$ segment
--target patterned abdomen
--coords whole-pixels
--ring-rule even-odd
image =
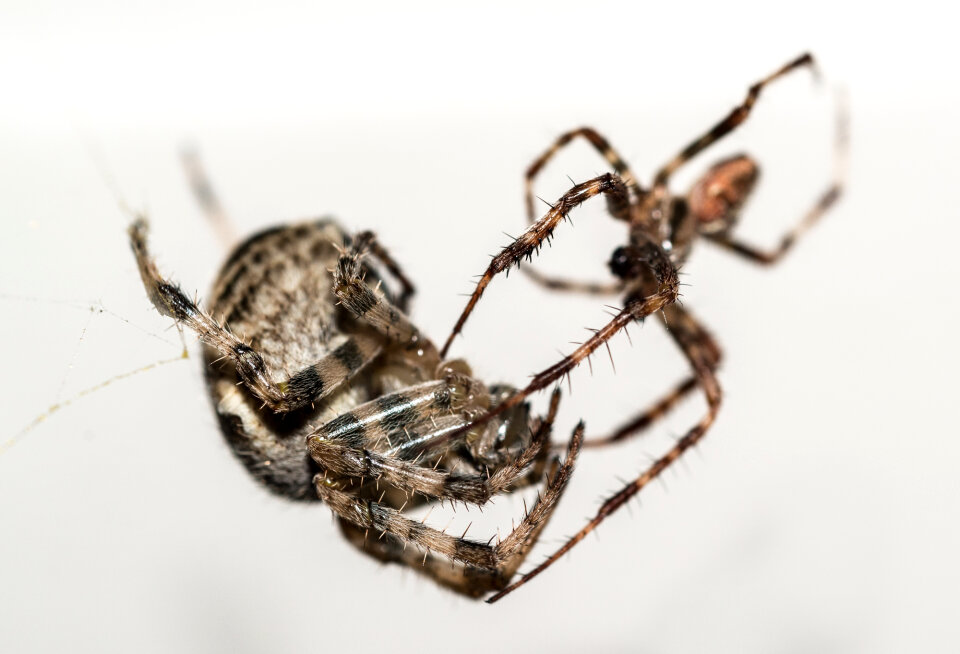
[[[210,308],[212,314],[261,355],[278,382],[291,376],[343,347],[351,333],[373,334],[372,330],[362,326],[335,304],[330,271],[336,264],[340,249],[351,237],[331,219],[312,222],[279,227],[256,234],[237,247],[222,268],[213,287]],[[233,363],[208,346],[205,351],[207,381],[222,429],[235,454],[258,480],[275,492],[293,499],[316,500],[311,480],[317,469],[304,448],[306,436],[326,421],[372,398],[371,375],[368,369],[312,406],[286,414],[273,414],[240,381]],[[378,277],[370,271],[366,281],[376,284]]]

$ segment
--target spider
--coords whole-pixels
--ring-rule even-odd
[[[195,332],[203,343],[207,383],[226,440],[251,475],[276,494],[295,501],[323,501],[332,510],[347,541],[378,560],[409,565],[452,590],[474,598],[505,587],[541,533],[565,489],[582,443],[583,424],[574,429],[564,461],[551,455],[550,434],[560,398],[555,391],[546,415],[537,419],[524,402],[475,428],[462,428],[516,391],[507,385],[487,385],[475,378],[465,360],[442,360],[436,347],[406,316],[415,287],[371,231],[352,235],[328,218],[275,227],[252,236],[234,249],[215,279],[209,311],[160,273],[147,246],[147,221],[139,215],[129,228],[130,241],[148,297],[160,314]],[[448,534],[404,515],[404,508],[435,502],[463,502],[481,506],[495,496],[543,480],[542,492],[512,531],[494,544]],[[225,216],[195,156],[185,161],[197,198],[223,236],[226,230]]]
[[[526,171],[526,207],[530,228],[491,260],[440,352],[443,358],[494,276],[532,257],[573,209],[594,196],[604,195],[609,215],[628,224],[628,242],[614,251],[608,265],[616,281],[609,285],[550,278],[524,267],[536,282],[550,289],[595,294],[624,293],[623,309],[568,356],[534,376],[527,385],[460,430],[471,429],[516,409],[529,395],[556,383],[628,325],[660,311],[671,335],[692,368],[692,374],[653,405],[622,425],[610,437],[585,440],[584,446],[608,445],[635,435],[661,417],[697,387],[703,391],[707,407],[705,415],[642,474],[604,501],[594,517],[544,562],[487,600],[492,603],[539,575],[703,438],[719,413],[722,393],[715,374],[721,360],[721,349],[713,337],[691,313],[677,303],[679,292],[678,272],[699,237],[760,264],[774,264],[786,254],[801,235],[824,215],[842,193],[846,139],[846,113],[839,110],[836,143],[836,170],[832,182],[798,224],[771,250],[762,250],[737,239],[732,233],[743,207],[758,179],[758,163],[743,153],[715,163],[683,196],[672,193],[667,186],[672,175],[684,164],[745,122],[765,86],[803,66],[816,70],[812,55],[804,54],[750,87],[743,102],[704,134],[689,144],[657,172],[649,189],[641,186],[628,166],[602,135],[587,126],[563,134]],[[535,221],[533,182],[545,164],[564,146],[580,136],[590,143],[615,170],[574,186]]]

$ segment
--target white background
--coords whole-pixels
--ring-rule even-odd
[[[279,5],[116,2],[0,4],[0,283],[3,436],[17,441],[0,454],[0,651],[428,651],[855,652],[956,651],[960,537],[955,380],[958,263],[956,17],[925,3],[852,10],[840,3],[744,4],[488,3],[472,9],[443,4]],[[413,318],[438,341],[446,336],[490,253],[523,228],[522,171],[561,131],[588,123],[607,135],[642,179],[739,101],[749,84],[809,48],[822,62],[823,85],[802,72],[769,89],[747,126],[678,175],[678,190],[720,155],[745,148],[760,160],[765,173],[739,232],[756,243],[773,243],[826,184],[830,168],[834,84],[847,87],[852,113],[851,185],[841,203],[779,267],[765,270],[703,245],[687,267],[685,302],[725,345],[723,413],[702,447],[566,557],[525,589],[492,607],[459,598],[400,568],[379,566],[343,542],[323,506],[291,506],[257,488],[227,452],[208,405],[194,341],[189,360],[163,364],[83,396],[23,433],[46,409],[108,379],[180,354],[179,338],[147,303],[128,249],[118,197],[149,212],[161,267],[190,289],[206,290],[224,253],[190,196],[177,156],[187,142],[197,146],[241,234],[290,219],[331,213],[353,229],[374,228],[420,286]],[[495,281],[455,348],[487,380],[521,384],[607,318],[599,300],[546,294],[520,275]],[[656,320],[613,342],[616,376],[603,356],[575,374],[561,414],[560,439],[583,417],[593,435],[610,429],[685,374],[682,360]],[[608,452],[587,452],[532,562],[547,554],[594,512],[597,501],[640,470],[701,414],[703,400],[693,399],[650,435]],[[541,269],[597,279],[624,232],[598,206],[585,206],[541,259]],[[605,168],[593,151],[577,144],[546,170],[537,191],[548,200]],[[474,535],[508,523],[523,507],[510,497]]]

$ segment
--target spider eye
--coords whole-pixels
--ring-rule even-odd
[[[630,256],[626,247],[620,246],[614,251],[608,264],[611,271],[614,275],[622,279],[626,279],[631,276],[631,272],[633,268],[633,260]]]

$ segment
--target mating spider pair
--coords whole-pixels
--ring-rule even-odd
[[[371,232],[350,235],[330,219],[278,227],[256,234],[234,250],[214,283],[209,313],[158,272],[146,245],[146,222],[140,218],[130,228],[131,242],[148,295],[161,314],[196,332],[205,345],[208,383],[225,436],[250,473],[276,493],[295,500],[321,499],[333,510],[348,541],[380,560],[408,564],[462,594],[496,601],[549,566],[702,438],[719,412],[722,392],[715,376],[722,352],[712,337],[691,314],[677,304],[679,270],[699,236],[761,263],[774,263],[839,198],[841,174],[774,251],[760,251],[735,239],[730,232],[759,175],[756,163],[743,154],[717,163],[682,197],[667,189],[671,175],[682,165],[745,121],[764,87],[794,69],[814,66],[811,55],[803,55],[751,87],[743,103],[659,170],[649,188],[641,187],[634,174],[603,137],[588,127],[565,134],[527,170],[527,210],[532,226],[492,260],[442,349],[437,349],[406,315],[415,288]],[[466,362],[445,355],[493,277],[533,254],[576,206],[597,195],[604,195],[610,215],[629,224],[628,242],[614,251],[609,266],[617,281],[606,287],[531,275],[550,289],[624,294],[620,313],[571,354],[538,374],[522,390],[477,380]],[[694,373],[659,401],[606,438],[583,442],[583,422],[574,429],[563,462],[551,454],[550,437],[560,395],[555,390],[545,416],[532,416],[526,397],[555,383],[627,325],[660,311]],[[706,395],[707,413],[651,467],[604,502],[596,516],[543,564],[509,584],[561,498],[582,445],[616,442],[641,431],[697,387]],[[540,483],[538,498],[511,532],[495,544],[446,533],[404,516],[405,507],[447,501],[483,505],[493,496]],[[616,171],[574,186],[535,221],[531,183],[555,152],[577,137],[586,138]],[[200,168],[193,162],[190,167],[196,193],[211,216],[223,216]],[[838,132],[838,154],[844,150],[843,126]]]

